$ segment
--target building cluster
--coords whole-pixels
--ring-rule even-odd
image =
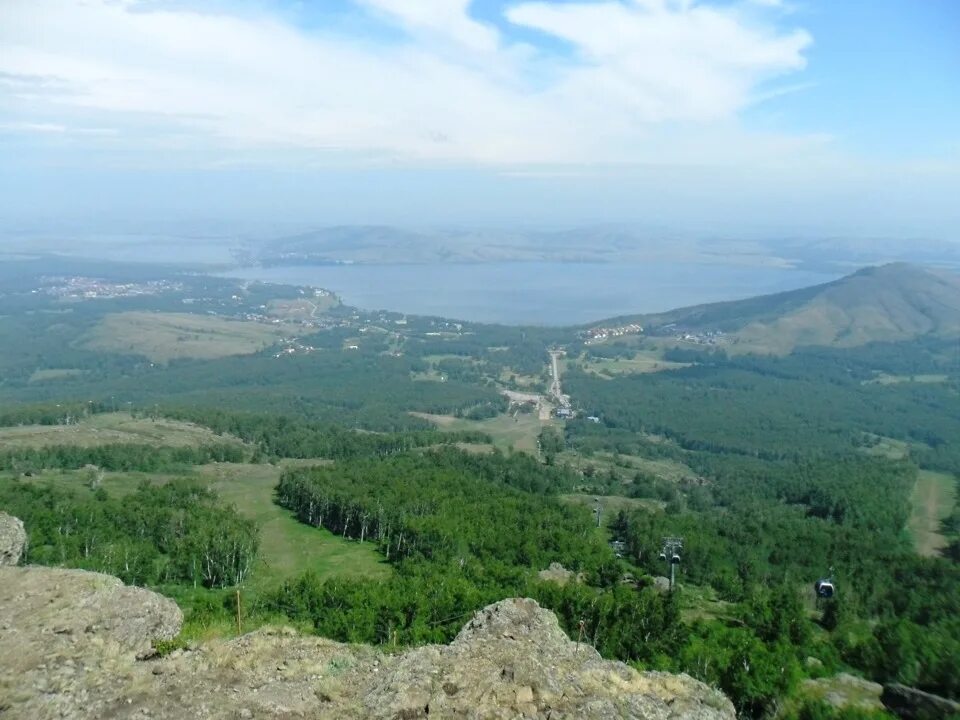
[[[275,354],[274,357],[279,358],[286,356],[298,354],[308,354],[314,352],[315,348],[312,346],[303,344],[296,339],[292,339],[282,341],[281,344],[285,346]]]
[[[183,291],[182,283],[165,280],[154,280],[135,283],[131,282],[120,283],[82,276],[71,276],[69,277],[46,277],[42,279],[44,287],[35,291],[63,299],[103,299],[155,295],[166,292]]]
[[[585,344],[589,344],[597,342],[601,342],[609,338],[614,338],[629,335],[634,335],[643,333],[643,328],[640,324],[634,323],[625,325],[608,327],[603,326],[588,329],[581,334],[586,340]]]
[[[693,331],[679,332],[675,334],[675,339],[683,342],[702,345],[718,345],[726,342],[726,335],[721,331]]]

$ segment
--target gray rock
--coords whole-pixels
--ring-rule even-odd
[[[547,569],[538,572],[538,578],[541,580],[554,582],[560,585],[566,585],[568,582],[575,581],[579,582],[579,577],[572,571],[568,570],[561,564],[557,562],[552,562]]]
[[[913,688],[898,684],[889,684],[884,686],[881,698],[884,706],[904,720],[943,720],[960,715],[960,703],[929,693]]]
[[[559,626],[556,616],[529,599],[507,599],[483,609],[468,622],[450,645],[417,647],[395,655],[366,646],[350,646],[280,628],[265,628],[234,639],[209,641],[190,651],[138,662],[144,643],[155,637],[169,637],[179,629],[180,613],[170,601],[143,589],[124,587],[116,578],[79,571],[16,567],[0,570],[0,697],[10,699],[9,717],[37,719],[51,717],[132,719],[137,718],[316,718],[320,720],[395,720],[399,718],[574,718],[658,720],[735,720],[734,708],[722,694],[685,675],[638,672],[621,663],[604,661],[591,646],[571,641]],[[54,628],[70,630],[56,635]]]
[[[364,717],[391,719],[398,700],[416,689],[417,697],[437,698],[438,706],[432,701],[427,709],[430,717],[455,718],[546,717],[666,719],[680,717],[703,720],[722,720],[735,718],[733,707],[724,696],[687,676],[662,673],[640,673],[619,662],[604,661],[590,645],[572,642],[561,629],[555,615],[529,599],[505,599],[478,612],[448,647],[417,648],[402,655],[385,676],[367,686],[363,695]]]
[[[22,520],[0,511],[0,565],[18,565],[27,541],[27,537]]]
[[[662,592],[668,592],[670,589],[670,582],[669,578],[662,576],[654,576],[653,581],[654,587],[658,590]]]

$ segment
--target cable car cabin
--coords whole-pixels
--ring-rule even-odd
[[[815,591],[818,598],[828,599],[833,597],[835,593],[834,585],[830,579],[820,579],[815,584]]]
[[[679,564],[681,560],[681,559],[679,555],[680,554],[674,553],[671,558],[670,562],[672,563],[670,564]]]
[[[662,561],[666,561],[667,558],[665,553],[663,552],[662,551],[659,555],[659,559]]]

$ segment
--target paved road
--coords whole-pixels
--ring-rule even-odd
[[[562,388],[560,378],[560,374],[558,362],[559,358],[563,353],[557,350],[550,350],[551,363],[552,381],[550,387],[550,394],[560,406],[567,406],[569,402],[562,393]]]

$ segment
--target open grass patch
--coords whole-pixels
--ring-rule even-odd
[[[108,315],[81,340],[83,347],[92,350],[124,354],[142,355],[157,363],[165,363],[178,358],[210,359],[234,355],[251,354],[270,346],[291,332],[282,325],[234,320],[220,317],[179,313],[126,312]]]
[[[39,369],[33,372],[27,381],[32,384],[37,383],[54,381],[66,379],[84,374],[85,371],[75,368],[48,368],[44,369]]]
[[[643,350],[631,357],[617,358],[593,358],[579,360],[585,371],[603,378],[612,378],[620,375],[633,374],[654,373],[686,367],[690,364],[664,360],[660,350]]]
[[[238,438],[218,435],[207,428],[190,423],[161,418],[137,417],[125,412],[94,414],[69,425],[30,425],[0,428],[0,445],[7,449],[30,447],[34,448],[56,445],[72,445],[86,447],[120,443],[141,444],[159,447],[192,447],[228,443],[243,444]]]
[[[196,467],[182,474],[127,472],[106,472],[101,475],[100,486],[111,496],[121,496],[133,493],[142,482],[160,484],[187,475],[214,489],[226,503],[234,505],[241,514],[256,521],[260,531],[260,549],[246,588],[253,593],[274,588],[284,581],[308,571],[314,572],[322,579],[338,576],[380,578],[389,576],[392,570],[372,544],[341,538],[324,529],[314,528],[298,521],[291,512],[273,502],[273,493],[283,468],[275,465],[217,463]],[[50,470],[22,480],[38,483],[50,483],[60,488],[81,491],[89,486],[90,474],[83,470],[70,471]],[[0,475],[0,482],[8,482]]]
[[[212,486],[224,500],[235,505],[240,513],[255,520],[259,526],[261,544],[257,563],[249,583],[251,589],[266,589],[311,570],[321,578],[339,576],[379,578],[389,576],[391,569],[371,543],[363,543],[339,537],[322,528],[315,528],[298,521],[291,512],[273,502],[273,493],[283,468],[277,466],[218,463],[197,468],[200,476],[210,481]]]
[[[911,497],[911,514],[908,525],[917,552],[924,556],[934,556],[947,545],[947,540],[941,532],[941,523],[952,511],[956,503],[956,479],[948,474],[924,470],[920,470]]]
[[[584,506],[592,510],[596,507],[598,499],[601,507],[601,524],[614,517],[621,511],[629,512],[640,509],[651,511],[659,510],[665,504],[657,500],[633,498],[617,495],[600,495],[579,493],[560,495],[562,501],[572,504]]]
[[[480,420],[471,420],[445,415],[439,415],[424,413],[410,413],[413,415],[432,422],[439,429],[447,431],[478,431],[486,433],[490,436],[495,447],[503,451],[514,450],[527,452],[536,456],[538,450],[537,445],[539,436],[544,427],[556,423],[552,420],[542,420],[534,413],[518,413],[514,415],[500,415],[496,417]]]

